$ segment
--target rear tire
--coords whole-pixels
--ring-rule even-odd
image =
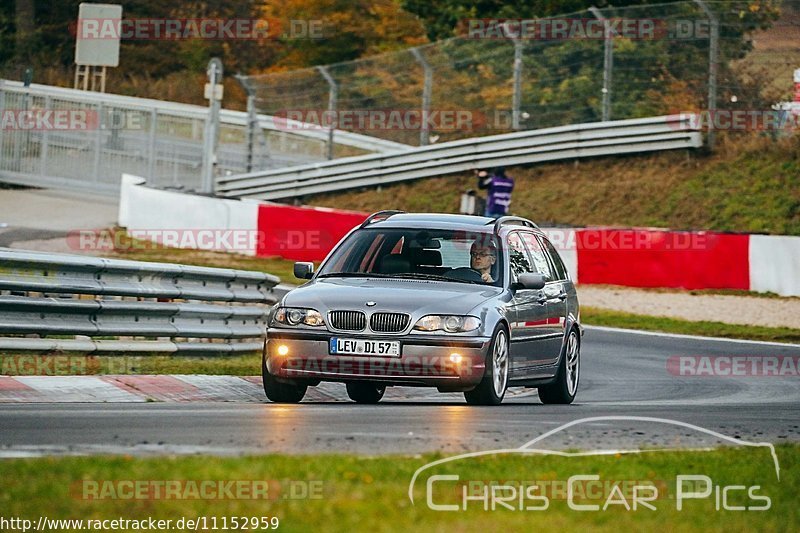
[[[350,399],[357,403],[364,404],[377,404],[382,398],[385,392],[386,387],[366,382],[350,382],[346,384],[347,393]]]
[[[580,374],[580,340],[576,330],[572,329],[569,334],[563,350],[560,364],[556,379],[552,384],[544,386],[538,388],[538,395],[543,404],[572,404],[577,392]]]
[[[303,398],[309,386],[282,382],[277,380],[268,370],[266,364],[266,360],[262,357],[262,380],[265,393],[268,399],[276,403],[299,403]]]
[[[464,393],[467,403],[471,405],[498,405],[502,402],[508,386],[509,354],[509,346],[508,333],[504,326],[499,326],[491,340],[491,346],[487,354],[484,377],[475,389]]]

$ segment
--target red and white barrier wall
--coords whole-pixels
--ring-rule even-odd
[[[582,284],[610,284],[637,287],[662,287],[692,289],[738,289],[775,293],[785,296],[800,296],[800,237],[721,233],[704,231],[688,232],[641,228],[592,228],[572,229],[550,228],[544,230],[559,250],[573,279]],[[130,231],[145,230],[175,230],[180,234],[209,232],[213,234],[226,233],[222,243],[235,243],[230,247],[202,246],[208,241],[196,238],[197,245],[192,247],[192,238],[186,238],[187,247],[219,249],[259,256],[277,256],[300,261],[321,261],[335,244],[352,228],[364,220],[368,213],[309,207],[300,207],[264,202],[218,199],[146,188],[141,178],[123,176],[119,223]]]

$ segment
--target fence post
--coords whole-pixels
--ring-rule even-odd
[[[219,129],[219,118],[222,95],[217,92],[222,87],[221,83],[223,72],[222,62],[217,58],[213,58],[209,61],[207,70],[208,80],[205,97],[209,100],[209,114],[206,122],[203,143],[202,191],[213,195],[215,187],[215,166],[217,162],[216,154]]]
[[[255,138],[255,133],[258,121],[255,104],[255,96],[248,93],[247,100],[247,147],[246,172],[251,172],[253,168],[253,158]]]
[[[610,22],[602,14],[597,7],[590,7],[589,10],[597,19],[603,22],[604,28],[604,56],[602,112],[602,121],[609,121],[611,117],[612,69],[613,71],[613,34]]]
[[[99,175],[100,157],[102,146],[103,122],[103,111],[104,105],[101,101],[97,106],[97,114],[95,144],[95,148],[93,170],[93,177],[96,184],[99,180]]]
[[[247,95],[247,147],[246,172],[253,172],[257,138],[263,135],[258,117],[258,111],[256,103],[256,92],[254,88],[248,81],[248,76],[237,74],[234,77],[239,83]],[[259,168],[261,168],[262,157],[259,157]]]
[[[338,101],[338,86],[336,82],[329,72],[327,66],[317,66],[316,68],[325,79],[329,86],[329,94],[328,109],[330,116],[331,124],[328,129],[327,152],[327,159],[329,160],[333,159],[334,153],[334,133],[337,122],[336,117]]]
[[[520,35],[512,30],[507,22],[503,26],[504,34],[510,37],[514,46],[513,76],[512,114],[512,129],[517,130],[521,130],[521,88],[522,76],[523,50],[524,45]]]
[[[148,149],[149,158],[148,165],[148,179],[152,185],[155,178],[156,156],[156,141],[157,131],[158,111],[155,107],[151,109],[150,116],[149,144]]]
[[[703,0],[693,0],[703,11],[708,18],[710,23],[709,44],[708,90],[708,112],[711,118],[709,122],[713,125],[715,116],[717,99],[717,77],[719,57],[719,20],[715,14]],[[710,126],[707,138],[709,147],[713,150],[715,142],[715,132],[713,126]]]
[[[49,131],[47,127],[42,130],[40,153],[40,172],[42,176],[47,176],[48,167],[47,163],[49,148]],[[52,107],[52,99],[50,95],[45,95],[45,111],[51,111]]]
[[[6,93],[5,88],[5,80],[0,79],[0,112],[4,112],[5,110]],[[0,168],[3,168],[3,164],[2,164],[5,159],[4,140],[4,128],[0,126]]]
[[[412,48],[411,53],[422,67],[424,74],[424,80],[422,100],[422,110],[420,140],[420,146],[425,146],[429,144],[429,139],[430,133],[428,119],[430,111],[432,84],[432,76],[433,72],[431,67],[418,48]]]

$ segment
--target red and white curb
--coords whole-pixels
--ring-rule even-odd
[[[260,376],[190,375],[104,375],[100,376],[0,376],[0,403],[127,403],[160,402],[178,403],[185,402],[232,402],[263,403],[267,401],[264,392]],[[304,401],[317,402],[334,402],[349,401],[344,385],[335,383],[323,383],[316,387],[309,387]],[[384,398],[388,400],[442,400],[447,399],[434,388],[389,387]],[[513,388],[508,391],[508,397],[522,397],[537,393],[533,389]]]
[[[0,376],[0,402],[64,403],[81,402],[97,403],[102,402],[118,403],[141,402],[256,401],[260,401],[265,397],[258,378],[226,376],[163,375],[109,375],[101,376]]]

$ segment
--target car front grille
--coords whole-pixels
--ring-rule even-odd
[[[330,324],[336,329],[346,331],[360,331],[366,328],[366,318],[364,313],[360,311],[331,311],[329,314]]]
[[[408,314],[394,313],[379,313],[381,312],[372,314],[370,321],[370,328],[375,332],[392,333],[396,333],[404,331],[408,325],[410,318]]]

